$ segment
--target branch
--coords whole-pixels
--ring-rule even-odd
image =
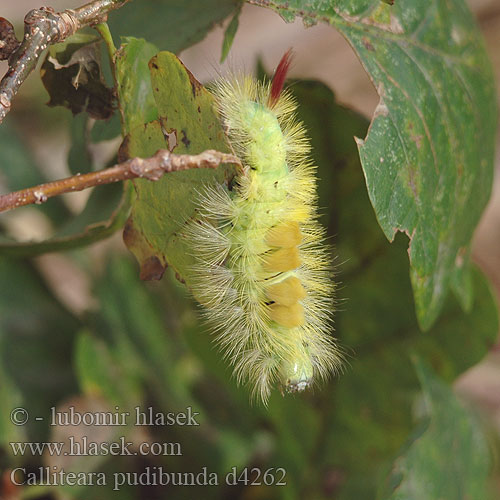
[[[223,153],[213,150],[207,150],[197,155],[175,154],[165,149],[160,149],[151,157],[146,159],[134,158],[100,171],[77,175],[63,179],[14,192],[0,196],[0,213],[22,206],[33,204],[42,204],[50,198],[64,193],[84,190],[91,187],[137,178],[143,178],[153,181],[160,179],[164,173],[186,170],[194,168],[216,168],[223,163],[233,163],[241,165],[240,161],[234,155]]]
[[[81,28],[87,26],[97,24],[105,20],[109,11],[119,8],[131,0],[95,0],[76,9],[69,9],[56,14],[51,8],[44,7],[30,11],[24,19],[25,28],[23,41],[11,54],[9,60],[9,69],[0,82],[0,124],[10,110],[12,100],[23,83],[36,66],[39,58],[48,45],[61,42]],[[0,42],[7,43],[2,38]]]

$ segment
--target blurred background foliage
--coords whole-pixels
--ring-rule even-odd
[[[458,376],[479,362],[496,343],[498,328],[496,301],[485,278],[477,268],[473,273],[474,300],[466,313],[451,294],[435,324],[425,333],[419,329],[408,268],[407,238],[400,233],[390,245],[379,227],[371,205],[353,136],[364,138],[370,122],[360,114],[337,103],[331,89],[320,82],[301,79],[290,85],[299,103],[299,116],[309,133],[318,170],[319,207],[335,251],[338,286],[335,332],[348,357],[343,374],[305,394],[284,397],[276,390],[267,408],[251,404],[247,388],[237,386],[199,317],[197,306],[169,268],[160,282],[141,282],[137,263],[117,238],[105,240],[124,225],[135,196],[131,185],[99,187],[81,201],[79,210],[62,198],[0,217],[3,233],[0,242],[0,396],[0,498],[13,500],[21,498],[147,499],[180,498],[263,499],[478,499],[498,498],[495,488],[497,438],[492,423],[475,407],[458,399],[450,385]],[[29,127],[69,131],[71,146],[65,150],[70,173],[100,168],[117,160],[120,131],[119,113],[123,113],[122,132],[143,145],[145,136],[133,134],[159,117],[147,63],[160,49],[177,53],[203,38],[214,23],[230,18],[242,7],[238,1],[185,2],[144,0],[129,4],[109,17],[115,42],[127,35],[113,74],[103,42],[96,41],[93,31],[51,50],[41,69],[51,99],[80,68],[67,67],[63,78],[50,59],[65,65],[76,51],[84,49],[84,68],[89,68],[90,93],[101,97],[117,78],[119,99],[112,117],[101,121],[91,108],[75,116],[60,106],[49,110],[35,102],[29,110],[21,104],[0,127],[1,186],[5,192],[40,183],[55,175],[41,168],[31,149]],[[169,472],[199,472],[204,467],[218,474],[220,486],[193,486],[189,487],[125,485],[115,492],[110,478],[107,486],[13,487],[8,476],[15,466],[36,472],[41,465],[75,471],[135,472],[158,466]],[[182,456],[62,457],[13,456],[10,441],[66,441],[86,435],[97,442],[111,442],[122,436],[138,445],[142,442],[180,443]],[[53,405],[61,412],[72,406],[79,412],[130,411],[152,407],[158,412],[184,412],[188,406],[198,413],[199,427],[167,426],[135,427],[50,427],[47,422]],[[238,485],[226,486],[223,478],[235,466],[239,472],[257,467],[260,471],[286,469],[286,486],[249,485],[242,476]],[[26,426],[14,426],[9,419],[12,408],[26,407],[31,417]],[[39,242],[23,241],[20,229],[28,218],[39,230]],[[36,256],[64,249],[64,260],[52,255]],[[62,105],[76,104],[70,94]],[[256,479],[255,471],[247,476],[248,483]],[[180,96],[187,88],[172,89]]]

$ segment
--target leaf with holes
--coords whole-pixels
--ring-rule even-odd
[[[351,44],[378,90],[380,100],[366,138],[357,140],[370,198],[380,225],[388,239],[392,241],[397,231],[405,232],[410,238],[409,251],[412,283],[419,322],[422,328],[429,328],[440,312],[449,288],[453,289],[466,310],[472,305],[472,289],[469,261],[471,237],[489,197],[492,183],[494,146],[496,123],[496,105],[492,72],[478,28],[464,0],[395,2],[393,6],[380,2],[343,0],[336,2],[321,0],[252,0],[252,3],[272,8],[289,21],[300,15],[306,23],[325,22],[337,28]]]
[[[113,91],[105,85],[101,69],[100,39],[92,35],[77,33],[62,43],[53,45],[49,49],[40,71],[42,81],[50,97],[49,106],[63,106],[69,108],[74,115],[86,110],[93,119],[109,119],[113,112]]]
[[[134,181],[137,197],[133,204],[132,214],[124,230],[124,241],[140,262],[142,279],[160,279],[167,262],[182,280],[186,277],[186,269],[192,265],[193,258],[187,244],[177,234],[187,221],[196,216],[198,191],[205,185],[216,182],[224,183],[234,174],[231,166],[221,166],[215,170],[200,169],[169,173],[156,182],[138,179]],[[223,152],[229,152],[220,122],[213,108],[213,98],[183,65],[176,56],[168,52],[161,52],[150,60],[152,88],[160,119],[132,128],[121,151],[129,157],[146,157],[154,154],[156,150],[167,147],[176,153],[196,154],[208,149],[216,149]]]

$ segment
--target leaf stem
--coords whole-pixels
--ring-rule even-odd
[[[113,41],[112,35],[108,25],[105,21],[96,25],[95,28],[99,33],[105,43],[107,47],[109,56],[110,58],[111,64],[114,64],[114,59],[116,51],[116,48]]]

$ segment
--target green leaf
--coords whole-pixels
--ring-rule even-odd
[[[42,81],[50,97],[49,106],[65,106],[75,114],[86,111],[95,119],[108,119],[113,113],[113,91],[105,85],[101,70],[100,39],[96,36],[81,33],[77,33],[62,43],[50,46],[46,57],[41,68],[41,75]]]
[[[238,28],[239,22],[239,16],[241,12],[242,3],[241,6],[237,9],[232,18],[225,31],[224,36],[221,55],[220,62],[222,64],[228,55]]]
[[[170,426],[150,428],[156,441],[181,441],[183,457],[174,457],[176,470],[191,472],[205,467],[225,475],[231,466],[242,467],[250,462],[256,451],[257,429],[251,425],[251,409],[246,397],[241,398],[243,405],[239,406],[229,400],[229,413],[226,404],[228,400],[218,386],[210,385],[196,358],[187,348],[184,340],[186,333],[199,337],[206,352],[206,336],[198,330],[193,330],[194,317],[190,301],[186,301],[186,290],[169,274],[159,286],[146,287],[137,277],[136,267],[131,259],[113,258],[106,267],[106,274],[97,282],[96,293],[102,306],[94,319],[93,335],[86,333],[79,347],[79,358],[80,374],[85,374],[86,386],[92,388],[99,379],[104,378],[103,387],[108,394],[109,378],[116,381],[116,391],[132,382],[133,388],[135,381],[142,390],[133,394],[127,404],[145,409],[151,405],[159,411],[185,411],[187,406],[200,413],[197,419],[201,427]],[[203,498],[218,498],[217,490],[210,493],[203,491]],[[207,390],[206,397],[199,397],[203,389]],[[246,432],[239,432],[243,425]],[[215,396],[218,403],[213,405]]]
[[[187,221],[196,216],[197,188],[216,182],[223,183],[232,177],[232,168],[222,166],[215,170],[197,169],[165,175],[158,181],[135,180],[134,184],[137,196],[134,202],[131,217],[125,229],[124,240],[141,264],[141,278],[146,279],[159,279],[167,262],[184,280],[192,263],[192,257],[182,238],[177,237],[177,233]],[[174,140],[169,149],[173,152],[195,154],[211,148],[228,153],[228,147],[218,118],[213,108],[213,98],[172,53],[161,52],[151,60],[150,64],[153,92],[158,108],[159,120],[135,127],[128,136],[123,151],[128,157],[138,156],[143,157],[152,156],[158,149],[168,147],[168,140]]]
[[[39,210],[48,215],[58,227],[53,237],[47,240],[38,242],[19,242],[4,236],[0,236],[0,255],[4,255],[19,258],[38,255],[48,252],[72,249],[86,245],[107,237],[121,227],[127,218],[130,205],[131,191],[123,194],[121,186],[107,186],[95,190],[91,195],[83,212],[78,216],[68,222],[69,214],[65,204],[59,199],[55,199],[41,206]],[[25,145],[12,125],[6,124],[0,128],[0,146],[2,153],[0,164],[5,175],[6,188],[11,191],[47,182],[46,178],[41,174],[36,164],[29,154]],[[77,116],[73,125],[75,132],[75,136],[79,137],[75,130],[83,128],[85,119]],[[74,152],[69,155],[78,158],[77,166],[83,169],[82,154],[78,155]],[[78,149],[82,147],[80,142]]]
[[[99,142],[113,139],[117,137],[121,134],[121,125],[119,115],[119,113],[114,113],[111,118],[107,121],[103,120],[99,120],[95,122],[91,130],[90,134],[90,138],[93,143],[99,143]]]
[[[411,312],[411,298],[410,282],[400,279],[406,265],[404,242],[399,237],[393,247],[385,252],[345,287],[343,294],[348,300],[349,310],[337,317],[337,326],[344,344],[354,351],[348,370],[338,380],[332,412],[331,432],[327,442],[327,461],[336,467],[351,471],[342,498],[372,498],[384,466],[402,445],[411,430],[411,411],[418,384],[411,367],[410,354],[415,352],[430,362],[435,370],[449,382],[482,359],[494,342],[498,331],[494,299],[483,277],[477,273],[473,280],[476,291],[473,307],[469,313],[463,313],[455,300],[447,301],[443,314],[430,331],[422,335]]]
[[[466,309],[471,307],[472,294],[469,264],[470,242],[475,227],[490,195],[492,180],[496,122],[496,105],[492,72],[477,25],[463,0],[454,0],[446,3],[423,0],[410,3],[397,1],[393,7],[372,1],[352,2],[348,0],[334,3],[322,0],[256,0],[252,3],[274,8],[289,22],[297,15],[310,23],[320,21],[331,23],[345,36],[356,52],[377,88],[380,98],[366,139],[357,141],[371,201],[379,223],[390,241],[398,230],[410,236],[411,275],[418,319],[423,328],[430,328],[443,306],[448,289],[452,287]]]
[[[151,82],[148,61],[159,51],[154,45],[142,39],[128,37],[123,39],[123,43],[117,52],[115,58],[115,73],[118,85],[117,86],[119,106],[122,117],[122,133],[125,137],[132,129],[156,119],[158,115],[156,106],[151,87]]]
[[[68,156],[68,167],[72,175],[91,172],[92,168],[92,163],[89,148],[89,140],[88,117],[87,113],[81,113],[73,118],[70,125],[71,147]]]
[[[131,35],[137,37],[143,37],[163,50],[167,50],[176,53],[202,40],[215,23],[220,22],[240,6],[240,0],[184,0],[180,2],[176,0],[143,0],[126,5],[109,16],[109,24],[112,31],[118,35]]]
[[[440,381],[422,361],[417,359],[416,366],[418,375],[422,388],[425,407],[425,426],[409,445],[407,450],[395,461],[389,482],[393,484],[387,488],[388,492],[380,497],[389,500],[456,500],[493,498],[488,492],[487,485],[491,464],[490,452],[484,435],[478,420],[461,405],[449,387]]]

